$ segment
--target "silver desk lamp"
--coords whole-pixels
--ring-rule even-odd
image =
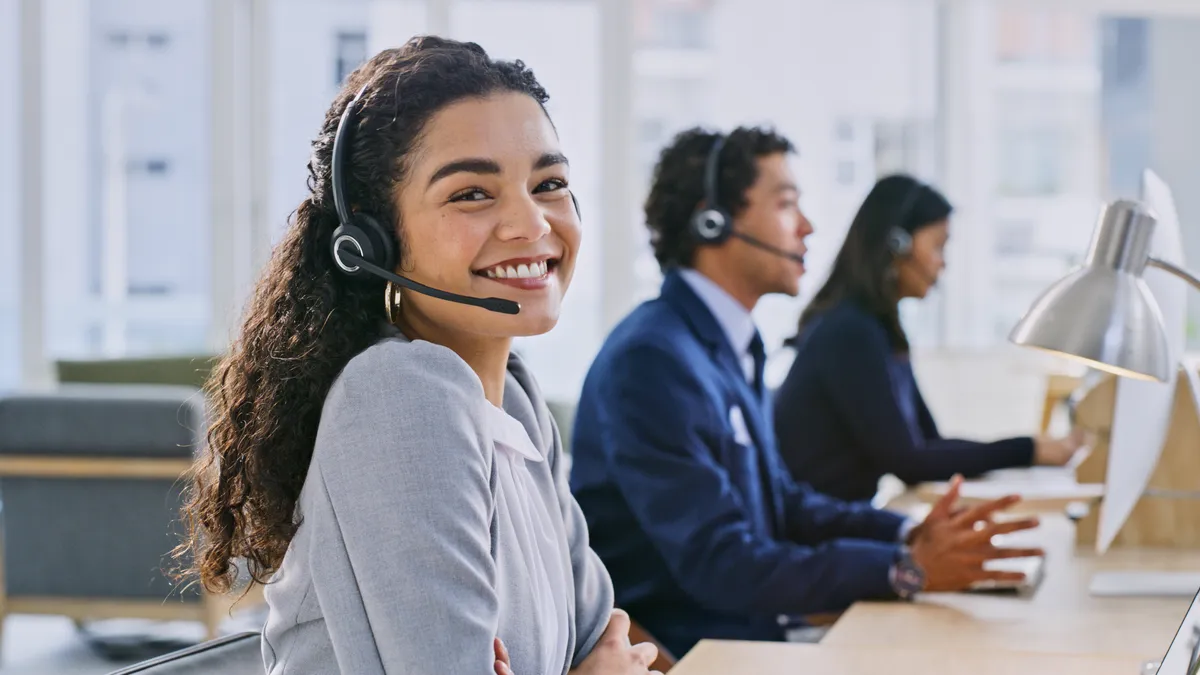
[[[1200,290],[1200,279],[1176,265],[1151,257],[1149,253],[1156,217],[1144,204],[1130,200],[1121,200],[1105,205],[1093,234],[1087,256],[1082,266],[1044,291],[1010,333],[1012,343],[1048,351],[1084,362],[1090,366],[1121,376],[1147,380],[1166,381],[1175,365],[1169,362],[1169,353],[1161,311],[1142,277],[1146,267],[1157,267],[1181,278]]]
[[[1119,200],[1105,206],[1095,227],[1084,264],[1043,292],[1011,332],[1010,339],[1015,344],[1047,351],[1081,361],[1094,368],[1120,376],[1166,382],[1176,364],[1170,362],[1168,345],[1161,311],[1142,277],[1146,267],[1156,267],[1181,278],[1200,290],[1200,279],[1186,270],[1150,256],[1149,250],[1157,218],[1146,206],[1137,201]],[[1187,675],[1200,675],[1200,639],[1192,645]]]

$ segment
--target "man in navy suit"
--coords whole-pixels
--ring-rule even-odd
[[[908,597],[921,590],[959,590],[982,578],[1020,578],[1019,574],[985,571],[982,563],[993,558],[1039,555],[1038,550],[1001,550],[991,544],[992,535],[1034,527],[1035,521],[992,522],[991,515],[1014,502],[1011,498],[969,509],[955,508],[956,487],[920,525],[893,513],[830,499],[794,482],[778,456],[763,380],[764,349],[750,311],[766,293],[798,294],[805,238],[813,229],[798,207],[799,191],[788,164],[791,142],[769,130],[739,127],[726,137],[696,129],[683,132],[661,154],[645,209],[656,256],[665,273],[661,296],[640,306],[613,330],[592,366],[584,386],[574,429],[571,487],[587,518],[592,544],[612,575],[618,604],[678,656],[704,638],[781,640],[808,615],[841,611],[857,600]]]

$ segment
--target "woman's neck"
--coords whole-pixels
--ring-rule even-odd
[[[397,326],[410,340],[423,340],[449,348],[465,361],[481,380],[486,399],[496,407],[502,407],[508,361],[512,339],[505,337],[493,337],[470,334],[436,325],[420,316],[414,316],[402,311]]]

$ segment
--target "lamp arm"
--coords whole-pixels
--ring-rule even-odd
[[[1195,288],[1200,290],[1200,278],[1183,268],[1174,264],[1151,256],[1148,261],[1148,266],[1158,268],[1182,279],[1188,282]]]

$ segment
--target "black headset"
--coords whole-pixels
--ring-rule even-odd
[[[896,213],[896,217],[888,233],[888,248],[895,257],[906,257],[911,254],[913,245],[912,236],[903,226],[915,208],[918,200],[927,186],[922,182],[913,178],[914,184],[906,191],[905,196]]]
[[[370,275],[390,281],[413,291],[448,301],[479,307],[498,313],[517,314],[521,309],[517,302],[501,298],[476,298],[433,288],[398,275],[394,271],[398,257],[398,245],[393,234],[374,217],[365,212],[351,212],[346,194],[344,171],[348,160],[345,156],[351,143],[357,106],[366,90],[365,85],[347,105],[340,118],[334,140],[331,162],[331,180],[334,205],[339,219],[339,225],[332,234],[331,249],[334,262],[341,272],[352,277]],[[579,206],[574,194],[570,194],[577,216],[581,217]]]
[[[718,195],[719,181],[719,158],[727,137],[718,134],[707,156],[704,171],[704,208],[695,213],[690,222],[691,233],[701,244],[717,246],[733,237],[773,255],[803,264],[803,257],[792,252],[784,250],[741,232],[734,230],[732,214],[720,204]]]
[[[706,158],[703,178],[704,196],[704,208],[696,213],[691,220],[692,233],[701,243],[718,245],[729,239],[732,233],[732,215],[720,205],[718,195],[718,185],[719,157],[727,138],[723,135],[718,135],[713,144]]]
[[[372,273],[371,266],[393,271],[397,260],[397,246],[392,234],[380,224],[376,218],[363,212],[351,213],[345,193],[344,165],[349,161],[345,157],[352,133],[353,119],[358,104],[365,91],[366,86],[355,95],[341,115],[334,139],[331,162],[333,200],[340,224],[333,233],[332,242],[333,258],[338,268],[347,275],[358,276]],[[344,252],[347,259],[356,253],[358,260],[344,261]]]

